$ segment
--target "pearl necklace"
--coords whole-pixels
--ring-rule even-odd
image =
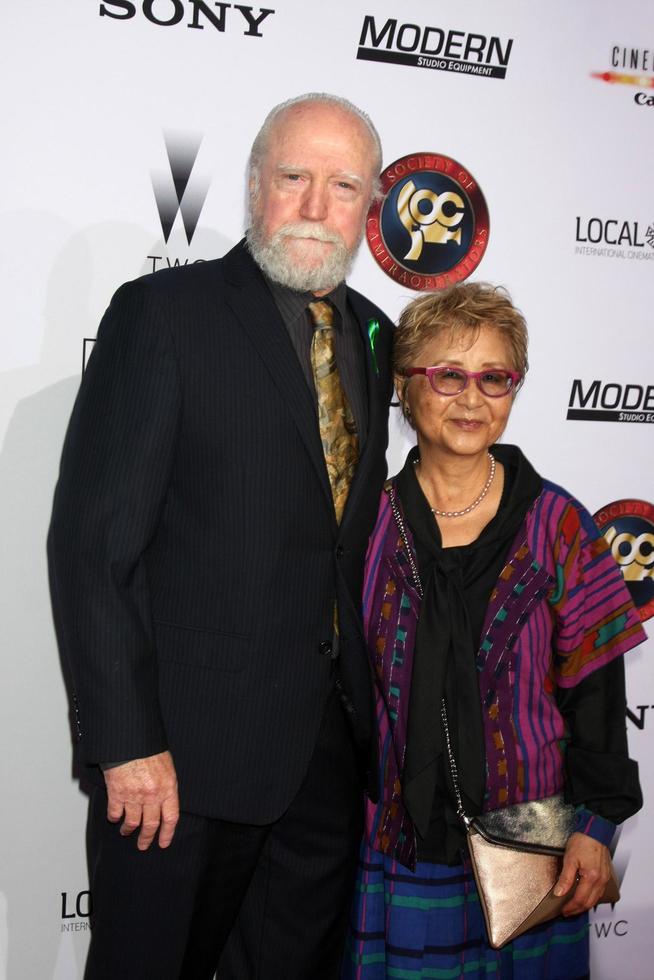
[[[490,462],[490,471],[489,476],[479,496],[467,508],[457,511],[441,511],[436,508],[430,507],[431,512],[438,517],[454,518],[463,516],[469,513],[479,505],[488,493],[496,472],[496,461],[492,454],[488,451],[488,455]],[[416,463],[420,462],[419,458]]]

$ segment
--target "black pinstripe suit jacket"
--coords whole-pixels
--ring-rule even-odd
[[[184,809],[240,822],[267,823],[280,816],[298,789],[311,755],[331,681],[331,662],[323,644],[331,639],[334,597],[338,602],[341,634],[340,674],[356,710],[358,736],[365,742],[372,726],[371,688],[359,617],[363,558],[385,472],[390,374],[391,323],[363,297],[350,290],[347,297],[366,337],[369,430],[341,526],[336,524],[312,398],[286,330],[260,272],[242,242],[222,259],[157,273],[120,287],[103,319],[66,436],[49,537],[50,572],[54,614],[64,663],[68,665],[80,756],[84,764],[146,756],[170,747],[176,764]],[[371,317],[381,322],[374,361],[366,332]]]

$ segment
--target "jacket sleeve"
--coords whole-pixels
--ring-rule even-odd
[[[157,670],[143,557],[162,513],[168,487],[180,416],[180,382],[172,337],[150,286],[139,280],[120,288],[104,317],[75,404],[64,445],[48,541],[49,568],[54,616],[64,664],[69,668],[77,732],[83,759],[88,763],[148,756],[167,748],[158,701]]]
[[[554,546],[556,586],[549,600],[555,617],[554,654],[554,674],[557,686],[574,687],[584,678],[645,640],[646,636],[620,571],[607,544],[587,511],[575,501],[570,501],[558,524]]]
[[[608,846],[617,825],[642,808],[642,800],[637,763],[629,758],[626,729],[626,706],[624,660],[618,657],[571,688],[557,688],[557,703],[570,734],[566,755],[566,796],[576,807],[576,829],[588,834]]]
[[[623,654],[644,640],[645,634],[616,562],[588,512],[575,501],[571,501],[559,525],[555,551],[557,586],[551,601],[556,617],[555,640],[555,674],[557,703],[570,737],[566,751],[566,796],[577,808],[577,829],[608,845],[617,824],[635,813],[642,805],[637,763],[628,757],[626,730],[626,704]]]

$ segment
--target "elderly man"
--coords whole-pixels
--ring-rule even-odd
[[[120,287],[102,322],[66,436],[49,540],[53,608],[64,662],[68,667],[79,760],[96,784],[90,803],[88,841],[94,921],[86,978],[116,980],[211,978],[240,910],[239,939],[218,975],[265,980],[314,980],[337,976],[360,829],[372,719],[370,681],[358,617],[363,557],[385,471],[391,325],[381,312],[344,283],[361,238],[381,163],[379,139],[367,115],[333,95],[307,95],[273,109],[254,142],[250,165],[251,226],[244,241],[219,260],[156,273]]]

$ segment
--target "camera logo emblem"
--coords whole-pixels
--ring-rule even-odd
[[[632,599],[638,610],[642,621],[654,617],[654,505],[642,500],[618,500],[603,507],[594,517],[599,528],[610,547],[611,551],[621,570]]]
[[[446,287],[466,279],[476,268],[482,258],[488,243],[489,227],[488,209],[479,185],[466,168],[453,159],[434,153],[419,153],[403,157],[386,168],[381,175],[382,200],[374,203],[368,215],[366,233],[372,255],[383,270],[400,284],[416,290],[432,290]]]

